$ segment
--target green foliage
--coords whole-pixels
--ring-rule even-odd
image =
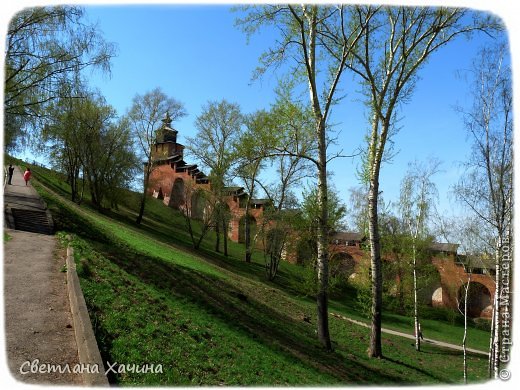
[[[214,187],[218,185],[223,186],[226,181],[228,181],[232,166],[236,161],[237,156],[234,147],[237,143],[242,130],[244,119],[238,104],[229,102],[225,100],[208,102],[203,108],[202,113],[196,118],[195,125],[197,129],[197,133],[195,137],[187,137],[187,150],[201,163],[203,168],[208,170]]]
[[[360,287],[357,291],[356,303],[358,309],[362,315],[364,317],[368,319],[371,318],[372,304],[372,290],[368,287]]]
[[[430,306],[424,306],[424,305],[420,307],[421,317],[422,319],[441,320],[453,325],[459,325],[464,326],[464,320],[462,316],[458,312],[453,310],[449,308],[441,308],[443,307],[434,308]]]
[[[368,237],[369,233],[368,226],[369,217],[368,210],[368,189],[364,186],[350,187],[349,190],[350,194],[347,209],[347,215],[350,221],[349,226],[353,228],[356,231],[364,234]]]
[[[294,290],[305,296],[314,298],[318,292],[317,277],[315,266],[315,260],[299,266],[299,270],[298,277],[293,278],[291,285]],[[358,291],[350,285],[344,275],[337,275],[329,276],[329,293],[330,297],[340,300],[344,299],[346,295],[357,296]]]
[[[4,107],[5,113],[5,145],[8,150],[18,148],[31,135],[37,140],[48,105],[57,99],[67,97],[79,97],[70,93],[72,89],[63,87],[75,84],[81,78],[80,71],[89,67],[109,71],[110,59],[115,53],[114,45],[105,42],[97,29],[84,21],[84,8],[73,6],[28,7],[14,15],[9,24],[6,39],[5,81]]]
[[[49,146],[52,163],[63,170],[71,187],[71,197],[73,201],[81,202],[82,198],[80,194],[80,171],[82,175],[82,186],[87,185],[90,192],[91,200],[98,208],[109,207],[116,207],[121,195],[121,188],[128,187],[134,177],[138,166],[138,162],[134,152],[127,119],[116,120],[115,110],[105,102],[104,98],[84,90],[83,98],[74,99],[68,98],[60,99],[53,108],[50,122],[43,131],[44,139]]]
[[[265,167],[267,151],[273,141],[272,123],[270,115],[265,111],[258,111],[244,117],[245,130],[241,133],[233,146],[237,162],[236,175],[241,181],[246,189],[247,195],[245,202],[244,233],[244,239],[246,250],[245,259],[246,263],[251,261],[251,253],[255,244],[256,238],[254,232],[256,225],[250,214],[251,201],[254,197],[261,172]],[[274,241],[279,241],[283,235],[275,235],[274,232],[270,238],[266,236],[270,232],[265,232],[264,237],[264,242],[270,247],[265,251],[267,277],[272,279],[276,274],[280,257],[279,253],[284,244],[279,249],[275,248]],[[269,221],[264,220],[264,225]]]
[[[310,297],[314,297],[317,292],[317,277],[316,272],[312,264],[311,265],[303,266],[301,273],[301,279],[296,279],[296,284],[294,285],[295,289],[302,293],[306,296]]]
[[[298,242],[295,246],[297,257],[299,262],[307,264],[315,262],[317,254],[317,239],[319,214],[318,197],[318,190],[314,187],[303,193],[304,200],[299,211],[293,215],[292,223]],[[346,208],[339,198],[333,187],[328,191],[328,207],[329,211],[328,216],[328,231],[331,233],[343,228],[343,222],[346,212]]]
[[[416,240],[427,236],[427,223],[433,209],[438,198],[438,192],[435,184],[432,180],[432,177],[439,172],[440,161],[431,158],[427,163],[422,163],[418,161],[409,164],[409,167],[401,183],[400,197],[398,206],[401,218],[411,237]]]
[[[237,154],[235,149],[243,129],[244,117],[238,104],[229,102],[224,99],[218,102],[214,101],[208,102],[203,108],[202,113],[196,118],[195,125],[198,131],[194,138],[187,137],[187,150],[201,164],[203,169],[209,170],[208,176],[211,183],[211,190],[214,198],[213,202],[215,209],[213,213],[216,235],[215,248],[219,251],[221,231],[225,232],[229,219],[229,214],[224,206],[224,197],[226,193],[226,185],[230,184],[233,171],[232,168],[237,161]],[[223,233],[224,251],[227,255],[227,234]]]
[[[75,99],[63,98],[56,101],[49,109],[49,118],[46,125],[42,131],[42,137],[49,151],[50,163],[59,171],[64,172],[67,176],[67,180],[71,187],[71,200],[81,202],[82,198],[80,186],[80,174],[82,167],[82,151],[84,147],[83,132],[85,129],[85,125],[80,118],[84,99]],[[78,94],[83,94],[83,91],[78,91]]]
[[[276,100],[269,112],[270,124],[267,128],[270,133],[268,139],[264,141],[269,162],[276,171],[276,179],[268,183],[260,184],[276,210],[296,208],[296,202],[291,191],[301,183],[302,179],[313,176],[313,162],[316,158],[317,148],[315,133],[315,124],[310,108],[293,97],[294,85],[290,82],[280,81],[276,94]]]
[[[489,331],[491,327],[491,320],[483,318],[474,318],[476,319],[472,319],[473,323],[475,329],[477,329],[489,332]]]
[[[327,194],[328,202],[328,224],[327,229],[331,232],[337,231],[342,229],[344,225],[344,220],[346,213],[346,207],[339,197],[333,185],[330,185]],[[316,187],[311,188],[303,191],[303,198],[304,198],[301,209],[303,222],[307,226],[308,230],[313,230],[317,228],[317,221],[319,218],[319,210],[318,191]]]

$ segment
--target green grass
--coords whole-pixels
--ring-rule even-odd
[[[444,321],[423,318],[420,322],[424,337],[457,345],[461,345],[464,331],[464,326],[461,324],[454,324]],[[383,327],[392,330],[398,331],[412,335],[414,334],[414,318],[390,312],[383,312]],[[369,323],[369,321],[360,311],[356,309],[355,303],[348,299],[343,302],[331,301],[330,308],[332,312],[338,313],[358,321]],[[468,326],[468,334],[467,347],[483,351],[487,351],[489,347],[489,331],[478,329],[474,327]]]
[[[148,203],[143,226],[134,225],[136,196],[129,193],[129,200],[116,212],[98,213],[85,204],[81,208],[62,198],[69,192],[61,176],[34,167],[35,178],[54,192],[49,192],[43,186],[33,183],[48,204],[59,230],[60,246],[74,246],[80,280],[96,335],[104,361],[133,364],[163,364],[163,374],[144,374],[129,373],[110,376],[111,382],[123,385],[330,385],[357,384],[415,384],[462,383],[462,357],[460,352],[424,345],[420,354],[414,350],[412,341],[395,336],[383,335],[384,359],[368,359],[367,353],[370,330],[330,316],[330,325],[334,352],[328,353],[321,348],[315,334],[315,303],[300,286],[303,275],[301,267],[284,263],[275,282],[267,282],[264,277],[263,260],[260,253],[256,253],[251,264],[243,262],[243,247],[231,242],[229,258],[213,251],[213,236],[209,235],[199,252],[192,251],[180,214],[151,199]],[[459,343],[460,327],[436,320],[423,320],[423,329],[427,337]],[[364,319],[355,305],[354,291],[346,290],[329,304],[331,310],[356,319]],[[480,382],[486,379],[487,361],[485,357],[469,354],[469,381]],[[410,318],[385,313],[384,326],[410,332]],[[472,329],[475,340],[488,333]],[[310,324],[302,319],[311,316]]]

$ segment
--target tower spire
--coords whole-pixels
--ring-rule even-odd
[[[163,128],[171,128],[171,124],[172,120],[170,116],[169,111],[167,111],[164,118],[162,120],[163,124]]]
[[[171,127],[172,120],[168,111],[167,111],[162,119],[161,118],[162,124],[157,130],[156,133],[156,144],[169,142],[176,143],[177,141],[177,131]]]

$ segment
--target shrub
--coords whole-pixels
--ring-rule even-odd
[[[372,296],[371,289],[367,287],[360,287],[357,291],[357,299],[356,301],[358,309],[364,317],[369,318],[371,317],[372,300]]]
[[[441,307],[421,306],[419,309],[420,316],[424,319],[438,320],[445,321],[453,325],[455,324],[464,325],[464,319],[462,315],[456,311],[450,308]]]
[[[490,331],[491,325],[491,321],[490,319],[482,318],[476,318],[472,320],[473,327],[477,329],[486,331]]]

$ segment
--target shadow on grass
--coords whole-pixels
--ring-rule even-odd
[[[62,177],[53,172],[37,166],[32,166],[33,177],[38,181],[58,194],[69,199],[70,199],[70,192],[65,189],[66,184],[63,181]],[[55,180],[50,179],[54,178]],[[45,171],[45,173],[41,173]]]
[[[410,327],[408,328],[413,329],[413,318],[391,313],[385,313],[382,318],[383,322],[386,326],[390,325],[394,325],[403,328]]]
[[[413,370],[425,376],[432,378],[441,383],[451,383],[451,381],[447,381],[446,378],[439,377],[435,375],[432,374],[432,373],[418,367],[404,362],[400,360],[396,359],[386,356],[384,356],[383,359],[395,364],[397,364],[405,367],[409,369],[409,370]],[[421,383],[417,383],[415,384],[419,384]]]
[[[171,227],[159,222],[149,219],[147,216],[139,226],[134,223],[135,217],[131,215],[131,211],[127,210],[126,215],[122,213],[110,211],[106,215],[115,220],[125,224],[130,228],[138,229],[143,234],[153,239],[181,250],[203,259],[207,262],[224,269],[248,278],[263,282],[267,285],[275,286],[291,294],[301,295],[302,292],[293,287],[295,277],[285,270],[279,269],[277,276],[273,281],[267,281],[265,277],[265,267],[262,263],[254,262],[247,263],[243,260],[231,255],[226,256],[221,252],[217,252],[210,248],[211,244],[206,237],[199,249],[194,249],[189,235],[186,230]]]
[[[426,346],[426,348],[422,348],[421,352],[426,354],[439,355],[454,356],[458,356],[462,357],[463,351],[459,350],[444,348],[442,346],[436,345],[426,340],[420,345]],[[473,357],[483,358],[484,355],[476,354],[468,351],[467,354],[469,356],[475,356]]]
[[[317,342],[314,332],[314,327],[303,321],[296,321],[287,315],[283,315],[251,297],[244,295],[242,291],[221,279],[165,262],[161,260],[128,251],[118,250],[101,244],[97,249],[112,262],[128,273],[135,276],[144,283],[167,295],[173,295],[196,304],[209,314],[224,321],[234,328],[274,350],[299,360],[302,364],[333,376],[341,383],[404,383],[408,381],[406,377],[390,375],[367,365],[349,360],[337,353],[324,351]]]

